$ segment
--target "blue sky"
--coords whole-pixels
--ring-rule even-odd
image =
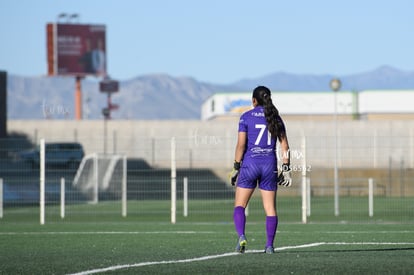
[[[79,24],[105,24],[107,29],[107,46],[108,72],[110,76],[119,80],[126,80],[137,76],[155,73],[164,73],[174,76],[189,76],[201,81],[226,84],[245,78],[264,76],[276,72],[284,72],[302,74],[331,74],[340,76],[369,71],[383,65],[389,65],[405,71],[414,71],[414,15],[414,1],[406,0],[383,1],[361,0],[330,1],[326,0],[301,1],[257,0],[253,1],[241,0],[174,0],[0,0],[0,70],[6,70],[10,74],[25,76],[46,75],[46,23],[57,21],[57,15],[63,12],[80,14]]]

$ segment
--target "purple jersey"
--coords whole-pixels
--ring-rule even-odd
[[[246,148],[243,156],[242,165],[238,179],[237,186],[245,188],[255,188],[258,183],[260,188],[266,190],[276,190],[277,173],[275,172],[277,169],[276,146],[277,138],[272,138],[267,126],[267,122],[264,115],[264,111],[262,106],[258,106],[253,109],[246,112],[240,117],[239,126],[239,132],[246,132],[247,136]]]
[[[276,156],[275,152],[276,144],[276,138],[272,138],[268,130],[263,108],[262,106],[258,106],[253,109],[246,112],[240,117],[239,126],[239,132],[247,132],[247,140],[245,153],[243,159],[243,163],[260,162],[276,162]]]

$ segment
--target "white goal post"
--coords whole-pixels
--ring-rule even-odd
[[[308,189],[306,173],[306,140],[305,136],[302,137],[302,141],[301,148],[303,157],[302,160],[302,179],[301,183],[302,211],[302,223],[306,224],[307,223],[308,211],[308,206],[310,209],[310,201],[308,205],[308,199],[310,199],[310,197],[308,198]]]
[[[99,193],[104,192],[113,194],[114,198],[118,198],[122,200],[122,215],[126,217],[127,183],[127,163],[125,155],[101,154],[94,153],[85,156],[82,160],[73,181],[73,186],[78,189],[88,198],[91,203],[98,203],[99,199]]]

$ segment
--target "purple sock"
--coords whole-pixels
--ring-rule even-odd
[[[245,234],[245,227],[246,221],[245,212],[245,208],[241,206],[238,206],[234,208],[233,220],[234,220],[235,229],[238,235],[240,236]]]
[[[274,240],[276,235],[276,232],[278,224],[278,216],[266,216],[266,226],[267,240],[266,247],[271,246],[273,247]]]

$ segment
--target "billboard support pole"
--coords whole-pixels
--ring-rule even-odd
[[[75,100],[75,119],[77,120],[81,120],[82,118],[82,99],[81,82],[81,78],[82,77],[78,76],[76,77],[76,81]]]

